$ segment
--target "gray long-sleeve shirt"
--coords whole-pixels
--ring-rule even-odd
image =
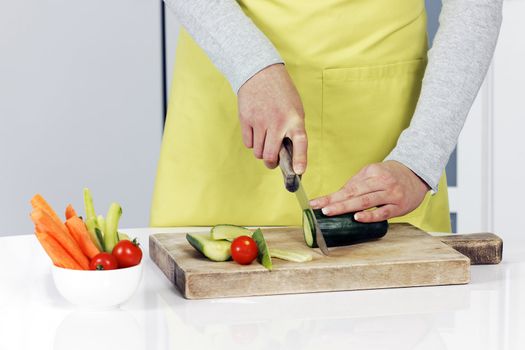
[[[495,47],[502,19],[502,0],[442,0],[443,5],[440,17],[440,25],[429,54],[421,92],[410,126],[402,132],[395,147],[385,160],[397,160],[409,168],[427,183],[433,191],[437,191],[439,179],[454,148],[466,118],[488,69]],[[243,12],[235,0],[165,0],[183,26],[206,52],[212,61],[226,77],[236,92],[252,76],[269,65],[283,62],[274,46]]]

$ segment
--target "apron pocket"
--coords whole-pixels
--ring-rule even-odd
[[[330,192],[338,189],[365,165],[383,160],[394,147],[400,134],[409,124],[419,96],[426,61],[421,59],[391,64],[357,67],[324,69],[323,76],[322,123],[322,171],[324,182],[324,192]]]

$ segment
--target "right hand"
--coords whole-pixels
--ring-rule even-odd
[[[307,139],[304,120],[304,112],[300,96],[283,64],[274,64],[263,69],[248,80],[238,91],[238,104],[239,116],[243,139],[245,146],[253,149],[255,157],[259,159],[263,159],[266,166],[272,169],[278,165],[278,156],[284,136],[290,138],[293,144],[293,169],[298,174],[303,174],[306,169],[307,161]]]

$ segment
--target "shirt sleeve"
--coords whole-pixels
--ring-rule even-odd
[[[240,87],[251,77],[266,67],[283,61],[276,49],[270,41],[245,14],[235,0],[164,0],[167,5],[174,13],[181,24],[207,54],[216,67],[225,75],[236,94]]]
[[[493,55],[502,19],[502,0],[444,0],[439,20],[440,24],[432,47],[428,54],[428,63],[424,76],[420,96],[410,126],[402,132],[395,147],[385,160],[396,160],[407,166],[428,184],[434,194],[438,189],[438,184],[442,173],[455,146],[469,111],[484,79]]]

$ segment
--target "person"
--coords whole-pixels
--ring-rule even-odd
[[[428,51],[424,0],[341,0],[319,1],[277,0],[260,1],[240,0],[165,0],[184,28],[180,33],[172,85],[151,211],[151,226],[204,226],[225,223],[241,225],[300,225],[301,213],[293,195],[285,191],[281,174],[277,168],[279,147],[286,136],[293,141],[293,168],[299,174],[315,209],[320,207],[327,216],[355,211],[355,219],[366,223],[388,219],[392,222],[407,222],[428,231],[450,231],[448,196],[444,168],[455,145],[466,117],[490,64],[501,24],[502,0],[443,0],[440,23],[432,48]]]

